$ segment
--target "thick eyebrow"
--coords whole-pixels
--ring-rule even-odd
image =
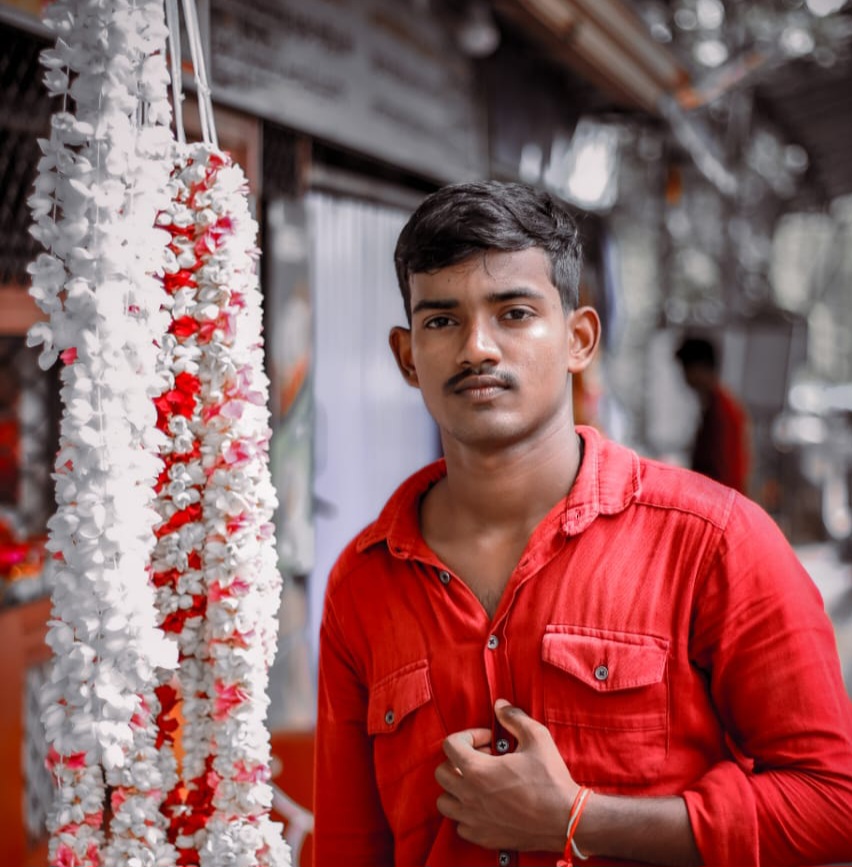
[[[537,291],[524,287],[518,287],[487,294],[486,299],[489,303],[499,303],[519,299],[544,300],[544,295]],[[412,310],[412,314],[427,310],[451,310],[459,307],[459,301],[454,299],[425,299],[418,302]]]
[[[450,310],[456,308],[459,303],[457,300],[449,299],[438,299],[432,300],[424,299],[417,303],[412,310],[412,314],[420,312],[424,310]]]
[[[519,299],[544,300],[545,296],[541,292],[525,287],[518,287],[498,292],[491,293],[487,296],[487,300],[492,303],[497,303]]]

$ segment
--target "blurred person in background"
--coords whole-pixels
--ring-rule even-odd
[[[769,515],[737,492],[691,471],[648,460],[574,420],[572,382],[592,361],[601,335],[598,314],[578,301],[581,250],[576,222],[556,198],[523,185],[485,182],[446,187],[426,198],[401,231],[394,256],[409,326],[392,328],[390,344],[404,380],[419,390],[441,433],[444,457],[404,481],[378,516],[341,554],[329,578],[321,628],[315,790],[315,864],[319,867],[526,865],[629,863],[736,865],[820,864],[852,861],[852,719],[832,629],[815,586]]]
[[[1,359],[0,370],[0,504],[13,507],[17,504],[19,476],[20,452],[20,434],[17,407],[20,389],[17,375],[10,356]]]
[[[687,337],[681,344],[675,354],[681,365],[686,383],[697,395],[701,410],[701,418],[693,443],[691,454],[691,468],[742,493],[747,493],[750,458],[748,416],[742,405],[720,382],[718,355],[713,342],[700,337]]]

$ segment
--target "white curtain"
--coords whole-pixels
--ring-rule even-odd
[[[316,559],[309,587],[310,634],[315,647],[328,572],[345,544],[375,518],[389,495],[408,474],[439,456],[438,432],[422,403],[420,392],[404,384],[388,345],[388,332],[393,325],[405,325],[404,310],[393,267],[393,248],[408,213],[391,207],[314,192],[307,198],[312,248],[311,278],[315,307],[314,388],[316,413],[315,432]]]

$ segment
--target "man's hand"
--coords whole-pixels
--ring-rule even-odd
[[[464,839],[489,849],[509,849],[519,851],[563,851],[569,812],[578,789],[546,727],[502,699],[498,699],[494,707],[499,722],[517,738],[518,746],[515,752],[500,756],[490,755],[491,732],[487,729],[470,729],[452,734],[445,739],[443,748],[448,760],[437,768],[435,777],[444,790],[437,802],[438,809],[446,817],[457,822],[459,835]]]

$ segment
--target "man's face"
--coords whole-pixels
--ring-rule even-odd
[[[543,250],[532,248],[516,252],[491,251],[434,273],[421,273],[411,276],[411,329],[393,329],[390,342],[407,382],[420,389],[427,407],[440,428],[446,449],[453,442],[486,449],[504,447],[560,429],[572,416],[569,373],[577,371],[573,356],[575,311],[564,312],[558,291],[551,281],[549,260]]]

